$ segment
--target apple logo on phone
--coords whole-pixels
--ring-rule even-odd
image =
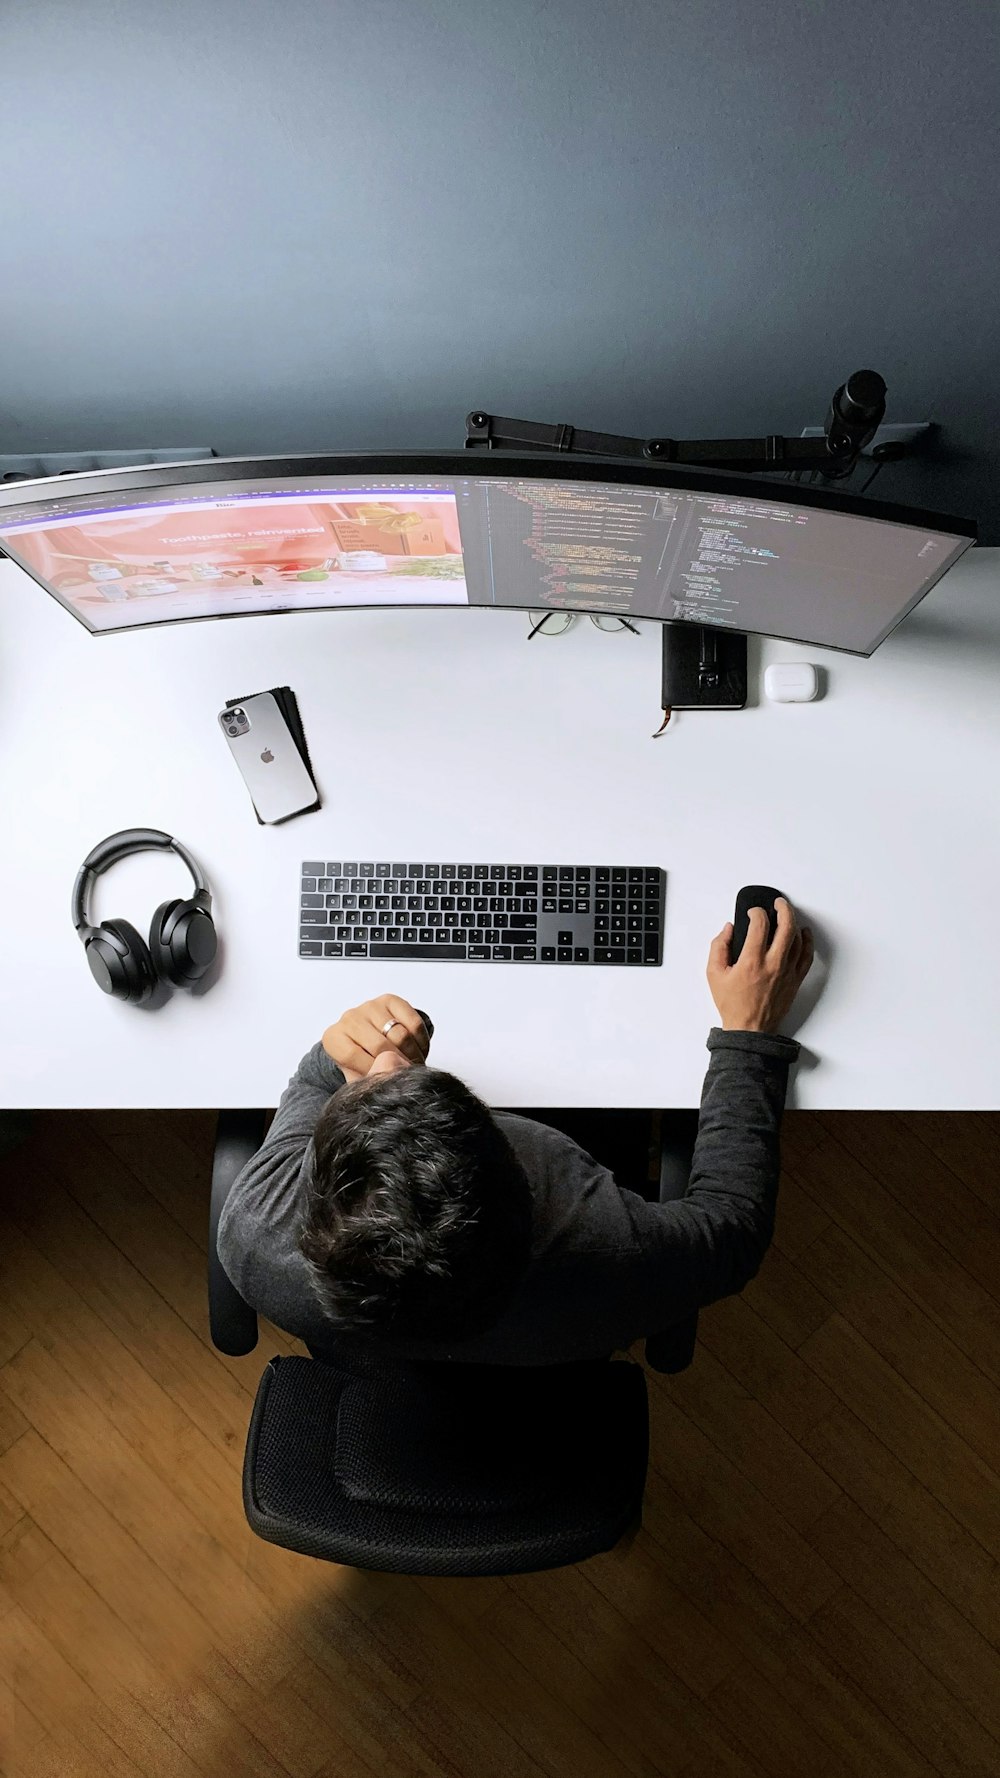
[[[265,763],[271,763],[274,758],[273,752],[269,748],[265,748],[260,755],[261,760]]]

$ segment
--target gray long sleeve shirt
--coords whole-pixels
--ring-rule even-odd
[[[527,1173],[533,1198],[531,1258],[526,1273],[497,1324],[476,1339],[449,1343],[413,1340],[385,1343],[365,1333],[340,1334],[323,1306],[298,1242],[311,1168],[313,1131],[329,1097],[345,1079],[318,1041],[305,1056],[284,1092],[266,1139],[233,1184],[220,1221],[216,1245],[223,1267],[245,1300],[272,1321],[331,1358],[357,1349],[398,1358],[506,1364],[550,1364],[609,1355],[744,1287],[756,1273],[771,1239],[780,1167],[779,1138],[790,1064],[799,1057],[799,1042],[782,1036],[712,1027],[707,1042],[711,1057],[704,1084],[688,1189],[683,1198],[663,1204],[647,1202],[639,1193],[620,1189],[611,1173],[562,1132],[507,1111],[493,1113]]]

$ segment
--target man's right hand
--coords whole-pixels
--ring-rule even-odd
[[[712,942],[706,976],[724,1028],[774,1032],[788,1011],[813,961],[814,946],[811,928],[798,929],[794,909],[785,897],[776,897],[777,926],[773,940],[768,948],[769,922],[764,908],[754,907],[749,910],[749,930],[737,964],[729,963],[733,925],[730,921]]]

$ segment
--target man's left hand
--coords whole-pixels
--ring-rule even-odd
[[[325,1051],[340,1068],[347,1082],[353,1082],[367,1075],[376,1056],[387,1049],[396,1048],[412,1063],[426,1062],[430,1039],[419,1013],[404,998],[388,994],[368,1001],[343,1013],[338,1021],[324,1032],[322,1042]],[[384,1034],[383,1027],[390,1020],[398,1021]]]

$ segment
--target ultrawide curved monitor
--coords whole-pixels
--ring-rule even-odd
[[[0,488],[0,546],[95,636],[162,623],[319,609],[428,606],[564,609],[724,627],[869,656],[976,539],[976,522],[808,486],[727,472],[535,453],[417,452],[228,459],[121,469],[9,484]]]

